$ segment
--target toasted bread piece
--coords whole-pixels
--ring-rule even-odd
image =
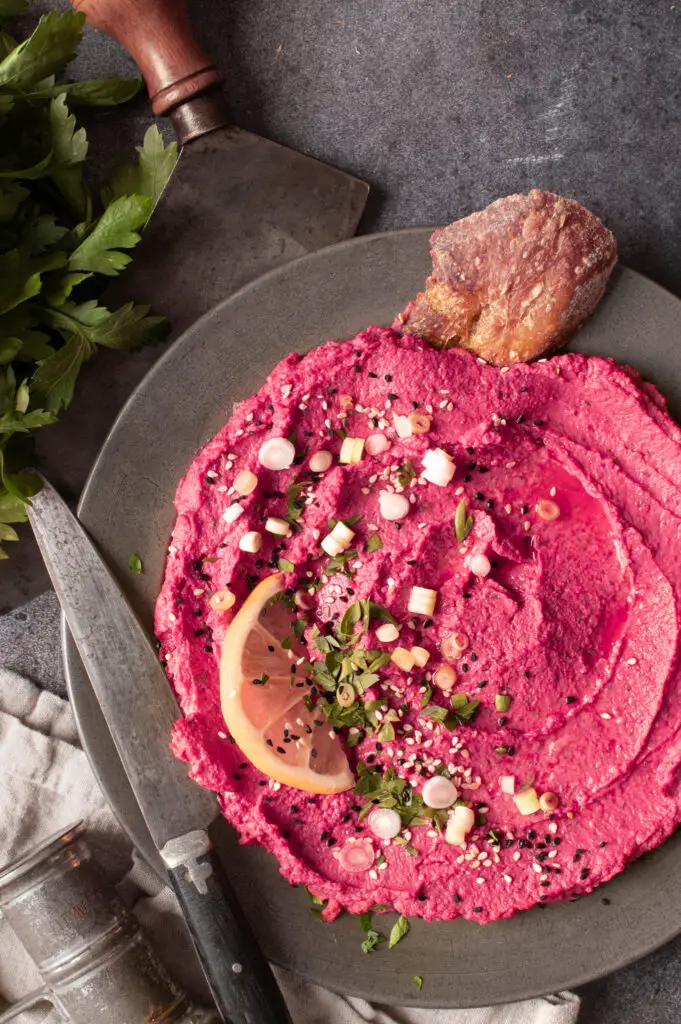
[[[463,347],[495,366],[534,360],[560,347],[597,306],[618,256],[615,238],[599,219],[574,200],[535,189],[527,195],[517,194],[500,199],[484,209],[434,232],[431,238],[433,269],[424,289],[400,316],[404,329],[440,348]]]

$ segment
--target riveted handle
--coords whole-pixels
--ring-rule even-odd
[[[154,113],[158,115],[170,113],[173,109],[204,92],[222,80],[221,73],[195,40],[185,0],[71,0],[73,7],[85,14],[88,22],[96,29],[102,31],[122,44],[135,60],[146,82]]]

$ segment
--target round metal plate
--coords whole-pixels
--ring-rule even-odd
[[[254,394],[275,363],[292,351],[304,352],[328,338],[349,338],[369,324],[388,324],[422,285],[430,266],[427,229],[411,229],[382,235],[362,237],[301,259],[256,281],[206,315],[170,348],[127,402],[98,457],[81,500],[80,513],[149,629],[174,519],[173,495],[196,451],[229,419],[233,402]],[[382,1003],[467,1007],[523,998],[575,986],[611,972],[659,946],[681,931],[681,839],[677,835],[593,894],[577,902],[552,904],[485,927],[464,921],[428,924],[414,918],[408,940],[368,956],[361,953],[358,921],[346,915],[330,926],[310,915],[308,894],[285,883],[273,858],[257,848],[240,847],[231,828],[221,820],[216,829],[215,840],[267,957],[322,985]],[[667,394],[673,414],[681,412],[681,302],[648,280],[626,269],[618,271],[598,311],[574,340],[572,349],[612,357],[635,366]],[[124,827],[153,865],[159,862],[72,640],[64,637],[69,688],[84,746],[104,791]],[[136,577],[125,570],[133,550],[143,558],[145,573]],[[411,978],[417,973],[425,978],[422,991],[416,994]]]

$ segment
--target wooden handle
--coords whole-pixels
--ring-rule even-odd
[[[146,82],[154,113],[158,115],[166,113],[221,81],[222,75],[195,40],[185,0],[71,0],[73,7],[85,14],[89,23],[96,29],[102,31],[122,44],[135,60]]]

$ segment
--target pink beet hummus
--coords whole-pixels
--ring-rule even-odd
[[[329,920],[344,908],[355,913],[380,905],[429,919],[467,918],[486,923],[537,903],[585,894],[670,834],[679,822],[678,597],[681,590],[681,432],[668,415],[661,395],[631,370],[606,360],[571,354],[506,370],[489,367],[460,349],[442,352],[388,329],[371,328],[348,343],[327,343],[304,357],[290,355],[197,456],[176,493],[177,518],[155,621],[163,661],[184,713],[171,742],[199,784],[217,792],[223,813],[247,842],[258,843],[277,857],[284,877],[328,901],[324,914]],[[305,636],[335,628],[350,603],[365,597],[389,609],[400,627],[399,640],[381,644],[372,622],[370,642],[374,649],[421,646],[431,654],[427,666],[406,671],[388,663],[368,695],[396,712],[394,739],[380,741],[378,728],[342,733],[351,765],[382,774],[390,767],[418,795],[429,778],[444,772],[477,818],[463,845],[448,845],[437,822],[406,826],[395,840],[376,839],[362,811],[366,798],[353,792],[318,797],[273,782],[253,767],[227,735],[219,704],[218,658],[225,628],[249,591],[283,559],[295,567],[284,575],[288,589],[313,589]],[[432,677],[445,662],[441,643],[457,631],[468,643],[453,665],[457,677],[452,691],[479,702],[475,715],[452,728],[423,715],[422,705],[448,707],[451,694],[436,687]],[[357,517],[349,574],[329,574],[320,541],[329,531],[327,520]],[[284,539],[263,531],[266,516],[286,517],[288,487],[308,479],[298,532]],[[339,465],[342,430],[353,438],[385,433],[390,449],[352,464]],[[268,471],[258,461],[259,448],[271,436],[294,439],[298,459],[288,470]],[[423,479],[422,456],[437,447],[452,456],[457,472],[444,487]],[[222,516],[235,499],[233,479],[244,468],[258,475],[258,486],[241,501],[245,513],[230,524]],[[344,871],[337,852],[358,839],[372,846],[373,866],[362,872]],[[385,490],[409,497],[410,513],[398,523],[382,519],[378,495]],[[521,814],[515,800],[530,788],[557,797],[556,809]],[[399,438],[393,420],[414,411],[433,417],[428,433]],[[413,585],[436,591],[435,611],[427,619],[406,609]],[[454,533],[455,510],[464,497],[474,525],[462,544]],[[212,612],[208,598],[228,587],[238,598],[232,612]],[[239,550],[239,539],[250,530],[262,531],[263,547],[256,555]],[[329,471],[311,474],[308,460],[321,449],[334,455]],[[482,555],[490,562],[487,576],[472,574],[472,558]],[[554,518],[541,518],[542,501],[558,508]],[[383,547],[366,550],[370,535],[379,535]],[[309,658],[323,657],[308,639]]]

